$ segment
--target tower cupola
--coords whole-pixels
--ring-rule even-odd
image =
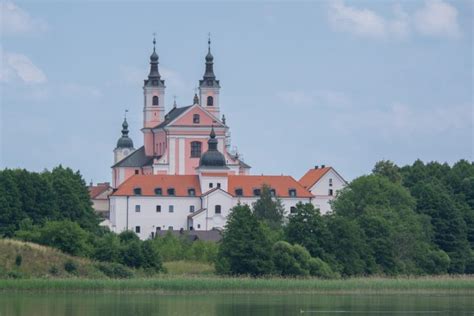
[[[211,52],[211,41],[209,33],[208,44],[208,51],[205,57],[205,71],[203,77],[203,79],[199,81],[199,86],[201,106],[205,107],[206,110],[213,114],[216,118],[220,118],[219,96],[220,84],[215,75],[213,66],[214,64],[214,58]]]
[[[117,148],[133,148],[133,143],[132,139],[128,136],[129,132],[128,128],[128,124],[126,118],[125,118],[122,124],[122,135],[117,142]]]
[[[154,37],[153,42],[153,52],[150,57],[150,70],[147,81],[146,79],[145,81],[145,85],[148,86],[158,86],[156,87],[164,86],[164,80],[161,80],[161,76],[159,72],[158,62],[159,58],[158,54],[156,52],[156,40]]]
[[[199,163],[199,167],[224,168],[226,167],[226,163],[224,155],[217,150],[218,141],[213,127],[212,127],[209,140],[208,141],[208,150],[202,155]]]

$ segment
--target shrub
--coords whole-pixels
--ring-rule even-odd
[[[328,264],[319,258],[311,258],[309,261],[309,268],[311,276],[314,276],[326,279],[330,278],[334,278],[338,276],[331,268]]]
[[[275,243],[272,249],[273,257],[273,262],[275,269],[275,273],[285,276],[305,276],[309,275],[309,261],[311,257],[306,249],[298,245],[293,246],[287,242],[283,241],[279,241]]]
[[[45,245],[54,247],[66,253],[77,256],[86,255],[89,251],[90,245],[87,243],[88,233],[80,227],[77,223],[69,221],[54,221],[52,222],[47,222],[40,230],[40,235],[39,242]]]
[[[18,254],[15,259],[15,265],[19,267],[21,266],[22,262],[22,256]]]
[[[71,260],[69,260],[64,263],[64,270],[68,272],[69,273],[75,273],[77,271],[77,267],[76,263]]]
[[[134,275],[133,271],[130,269],[121,264],[115,263],[98,263],[96,267],[108,277],[111,278],[132,278]]]

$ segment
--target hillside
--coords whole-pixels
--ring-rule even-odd
[[[75,257],[63,253],[58,250],[48,247],[36,244],[9,239],[0,239],[0,278],[49,277],[56,277],[60,278],[71,277],[86,277],[90,278],[105,277],[104,273],[99,270],[97,265],[88,259]]]

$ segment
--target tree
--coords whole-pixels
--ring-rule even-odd
[[[265,223],[272,229],[276,229],[281,228],[283,222],[284,214],[284,208],[281,202],[281,200],[274,196],[272,194],[271,188],[267,185],[263,185],[261,189],[261,194],[259,198],[253,205],[253,210],[255,215],[257,219]]]
[[[276,273],[283,276],[309,276],[309,263],[311,256],[307,250],[303,247],[298,245],[292,245],[287,242],[283,241],[279,241],[273,245],[272,249],[274,268]]]
[[[232,209],[227,222],[219,248],[216,264],[216,271],[221,274],[244,275],[258,276],[272,272],[271,247],[271,242],[265,234],[261,224],[248,206],[239,204]]]
[[[313,204],[309,203],[303,204],[299,202],[296,206],[296,212],[289,215],[289,221],[284,230],[285,232],[285,237],[287,241],[293,244],[299,244],[306,248],[313,257],[317,257],[324,258],[324,244],[328,236],[328,232],[324,224],[321,216],[319,210],[314,208]]]
[[[87,242],[88,237],[88,233],[80,227],[77,223],[69,221],[53,221],[51,222],[47,222],[40,230],[40,236],[38,242],[42,244],[57,248],[66,253],[77,256],[84,256],[89,254],[90,250],[90,246]]]
[[[97,239],[94,251],[93,258],[99,261],[112,262],[118,262],[120,253],[120,240],[117,235],[113,233],[110,233]]]
[[[385,177],[391,181],[392,182],[397,183],[401,183],[402,176],[401,175],[399,169],[399,167],[391,161],[387,160],[383,160],[376,163],[374,168],[372,169],[373,174]]]
[[[9,237],[13,236],[14,232],[19,228],[19,224],[22,219],[26,218],[26,214],[23,212],[21,203],[20,194],[15,177],[12,170],[5,170],[0,172],[0,236],[4,236]]]

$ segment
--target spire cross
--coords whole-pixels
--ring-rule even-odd
[[[156,32],[153,32],[153,40],[154,50],[155,52],[156,38]]]
[[[210,53],[211,39],[211,34],[209,31],[208,36],[208,50]]]
[[[124,114],[124,119],[128,118],[127,117],[127,115],[128,109],[125,109]]]

